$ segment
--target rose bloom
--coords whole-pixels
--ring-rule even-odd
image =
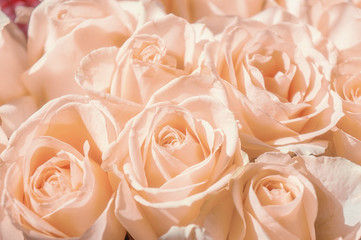
[[[100,168],[102,161],[101,155],[111,142],[115,140],[118,128],[109,110],[97,101],[90,101],[85,96],[69,95],[52,100],[31,116],[11,137],[8,146],[2,153],[2,170],[5,174],[2,205],[6,214],[11,220],[11,226],[5,215],[1,223],[1,239],[12,239],[14,226],[22,233],[25,239],[52,239],[56,238],[89,239],[122,239],[125,235],[125,231],[114,216],[114,196],[107,173]],[[124,111],[123,118],[128,117],[128,113]]]
[[[37,109],[34,99],[28,95],[28,93],[21,81],[20,76],[23,71],[25,71],[27,54],[26,53],[26,41],[24,36],[14,23],[13,23],[0,11],[0,94],[0,152],[4,149],[7,144],[8,138],[17,127],[32,113]]]
[[[292,158],[288,154],[276,153],[265,153],[256,159],[256,163],[250,163],[232,180],[231,188],[235,209],[230,227],[230,231],[227,239],[330,239],[359,239],[361,235],[361,203],[360,199],[361,187],[359,183],[361,179],[361,167],[343,158],[304,156],[296,156]]]
[[[65,1],[52,0],[48,1],[43,1],[36,7],[32,13],[29,24],[28,41],[28,64],[30,67],[22,76],[24,82],[26,86],[37,99],[39,104],[43,104],[51,99],[67,94],[74,93],[84,93],[74,79],[75,72],[81,59],[92,50],[108,46],[121,46],[128,37],[134,32],[138,25],[142,25],[147,20],[157,16],[162,11],[157,11],[155,6],[141,2],[108,0],[100,1],[93,0],[89,1],[81,1],[75,0]]]
[[[248,19],[244,20],[235,18],[233,23],[229,24],[223,33],[221,33],[219,43],[212,43],[207,46],[210,50],[209,58],[214,58],[214,69],[222,79],[227,91],[229,108],[234,112],[236,119],[240,121],[240,127],[242,146],[250,156],[254,157],[265,151],[277,148],[287,151],[291,150],[296,152],[320,154],[326,146],[320,147],[318,142],[310,143],[313,139],[334,127],[343,114],[341,99],[330,88],[331,68],[335,63],[335,57],[337,53],[332,44],[324,38],[313,28],[302,23],[284,22],[268,26],[261,22]]]
[[[178,104],[167,102],[156,103],[149,105],[141,112],[127,123],[122,132],[104,155],[104,168],[112,173],[113,186],[117,188],[115,203],[116,217],[134,239],[156,239],[166,233],[172,227],[179,227],[193,223],[201,213],[207,199],[221,192],[226,188],[231,176],[237,167],[243,165],[246,160],[242,158],[237,128],[237,124],[232,113],[221,103],[214,98],[206,95],[201,95],[188,98]],[[225,211],[233,205],[222,205]]]
[[[112,98],[125,99],[142,105],[146,104],[151,96],[159,89],[175,78],[193,73],[201,71],[199,63],[200,56],[204,46],[213,36],[209,30],[202,24],[191,24],[181,18],[171,15],[166,16],[146,23],[141,27],[119,48],[114,47],[110,48],[104,48],[93,51],[82,60],[77,73],[77,78],[80,84],[90,96],[102,99]]]
[[[333,155],[345,157],[358,164],[361,165],[360,153],[361,141],[361,92],[360,94],[361,86],[361,63],[360,56],[361,52],[359,47],[355,47],[341,52],[339,56],[339,64],[334,68],[333,75],[333,87],[342,99],[345,116],[338,122],[337,127],[331,134],[326,134],[324,138],[331,141],[331,154]]]

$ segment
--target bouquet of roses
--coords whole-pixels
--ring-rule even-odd
[[[224,0],[63,0],[21,1],[1,0],[0,29],[0,240],[93,239],[136,239],[216,239],[361,239],[361,3],[356,0],[298,0]]]

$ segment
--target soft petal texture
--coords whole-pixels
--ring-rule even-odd
[[[361,167],[344,158],[332,157],[296,156],[291,158],[289,155],[280,153],[265,153],[255,160],[257,162],[247,165],[236,179],[232,186],[234,199],[237,211],[237,218],[243,221],[237,221],[231,231],[231,236],[242,236],[242,229],[249,231],[256,229],[253,233],[265,240],[268,236],[272,239],[292,239],[283,234],[291,233],[287,231],[275,230],[276,237],[272,237],[272,232],[277,225],[268,221],[280,221],[284,227],[296,220],[295,225],[288,225],[287,230],[295,229],[301,227],[305,223],[303,219],[292,219],[292,215],[283,215],[284,219],[274,218],[275,214],[279,214],[281,212],[273,212],[269,205],[265,205],[261,208],[257,207],[259,201],[265,196],[257,192],[257,200],[254,199],[254,193],[251,189],[252,186],[257,186],[261,179],[256,176],[263,176],[265,180],[270,174],[269,169],[276,170],[276,177],[288,175],[289,184],[284,186],[290,187],[297,182],[296,179],[300,180],[304,184],[303,194],[307,194],[306,189],[311,190],[312,198],[308,198],[304,195],[303,205],[302,209],[313,223],[309,225],[312,235],[318,239],[359,239],[361,234],[360,195],[361,188],[359,183],[361,175]],[[292,201],[279,206],[285,210],[296,201],[297,197]],[[243,196],[239,191],[243,189],[247,189]],[[288,188],[288,191],[295,192],[295,188]],[[273,217],[273,218],[266,217],[265,212]],[[245,200],[241,205],[242,199],[249,199],[253,201]],[[301,237],[296,239],[306,239]],[[258,216],[264,216],[260,219]]]
[[[116,141],[105,154],[104,168],[112,172],[114,176],[114,181],[113,185],[117,186],[116,211],[117,218],[134,239],[155,239],[167,233],[172,226],[177,227],[191,224],[198,220],[202,227],[213,227],[198,218],[202,215],[202,210],[213,209],[209,206],[205,208],[206,200],[225,189],[230,178],[237,166],[243,165],[245,161],[241,155],[236,123],[232,113],[222,104],[209,96],[198,96],[188,98],[182,102],[173,104],[166,102],[152,104],[148,106],[140,113],[128,122]],[[222,220],[226,223],[228,214],[225,214]],[[219,202],[215,201],[209,205],[215,205]],[[225,205],[228,210],[233,205]]]
[[[214,239],[207,235],[205,231],[205,229],[193,224],[183,227],[179,227],[177,226],[171,227],[169,231],[158,239],[163,240],[172,239],[177,240],[186,240],[199,239],[210,240]]]
[[[361,176],[361,167],[344,158],[330,157],[319,157],[319,158],[308,156],[310,157],[303,157],[304,163],[303,163],[307,170],[307,178],[314,184],[319,202],[319,210],[315,225],[316,231],[316,237],[321,240],[341,238],[346,239],[361,239],[361,188],[360,184]]]
[[[22,76],[24,82],[34,96],[35,95],[39,104],[43,104],[49,100],[66,94],[83,92],[74,79],[75,72],[81,59],[92,50],[102,47],[113,46],[121,46],[128,37],[141,25],[150,18],[156,17],[162,13],[148,8],[156,8],[157,6],[140,2],[107,0],[103,1],[87,1],[79,0],[63,1],[52,0],[50,1],[44,1],[34,10],[29,23],[29,33],[28,46],[29,52],[28,63],[30,67],[26,73]]]
[[[70,95],[52,100],[35,113],[17,129],[11,137],[8,146],[2,153],[1,157],[6,165],[6,169],[3,198],[2,204],[14,225],[23,232],[25,239],[53,239],[54,237],[80,239],[98,239],[109,236],[121,239],[125,237],[125,231],[117,221],[114,214],[114,196],[108,175],[100,166],[102,162],[101,155],[115,139],[120,126],[116,124],[115,120],[108,109],[97,101],[91,101],[86,97],[74,95]],[[9,238],[12,232],[6,230],[3,234],[5,238]],[[125,109],[123,118],[130,118],[130,116]]]
[[[199,71],[200,63],[199,59],[205,44],[212,39],[212,34],[203,24],[190,24],[184,19],[171,15],[166,16],[146,23],[135,32],[120,48],[112,47],[98,49],[92,52],[82,59],[76,77],[79,83],[90,96],[98,97],[101,95],[112,96],[145,105],[148,101],[152,94],[172,80],[183,75],[188,75],[195,71]]]
[[[290,156],[284,154],[268,154],[266,153],[256,160],[256,163],[250,163],[244,167],[231,183],[231,187],[235,210],[232,221],[229,235],[229,239],[316,239],[314,225],[317,214],[317,199],[315,190],[312,184],[300,173],[290,166],[286,166],[281,163]],[[276,158],[273,156],[278,156],[277,163],[272,164],[263,163],[261,159]]]
[[[227,91],[228,105],[240,122],[240,128],[243,148],[252,156],[257,156],[257,152],[252,152],[255,146],[251,146],[258,141],[272,147],[279,147],[303,143],[308,143],[312,146],[313,139],[333,128],[343,115],[341,98],[330,88],[331,68],[335,65],[337,52],[333,45],[315,29],[302,23],[286,22],[274,24],[268,26],[261,22],[248,19],[244,20],[235,18],[233,23],[227,26],[220,39],[218,44],[212,43],[207,46],[209,50],[209,58],[214,58],[214,67],[220,76]]]

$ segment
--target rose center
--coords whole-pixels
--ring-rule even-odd
[[[356,77],[347,82],[348,83],[344,85],[344,95],[347,100],[357,103],[359,103],[361,102],[361,77],[359,76],[360,78],[356,78]]]
[[[300,193],[296,186],[295,186],[285,178],[280,176],[275,177],[277,178],[273,178],[268,177],[262,180],[256,189],[256,193],[260,201],[263,206],[268,205],[281,205],[286,204],[293,201]]]
[[[185,134],[177,129],[174,128],[168,125],[167,125],[160,130],[158,134],[157,141],[159,145],[164,147],[177,146],[181,145],[184,142],[185,138]]]
[[[143,39],[139,37],[141,39],[136,39],[136,40],[133,47],[133,58],[141,61],[165,65],[172,68],[177,68],[177,60],[173,57],[166,54],[166,49],[164,45],[160,40],[155,38],[153,39]]]
[[[39,197],[53,197],[59,195],[63,195],[71,192],[79,188],[81,184],[82,180],[82,172],[79,167],[75,164],[71,164],[69,160],[60,159],[57,157],[53,157],[46,162],[42,165],[37,168],[33,175],[31,180],[33,183],[33,190],[37,192]]]
[[[250,56],[249,61],[251,72],[253,76],[253,80],[255,85],[266,90],[273,93],[279,97],[281,101],[287,102],[289,98],[289,89],[296,72],[297,68],[291,61],[289,57],[286,53],[276,50],[269,54],[263,54],[257,53]]]

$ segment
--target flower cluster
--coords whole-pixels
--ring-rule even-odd
[[[361,2],[356,0],[309,1],[235,0],[45,0],[37,1],[7,1],[1,3],[0,26],[0,240],[101,239],[162,239],[215,239],[361,239],[361,39]]]

